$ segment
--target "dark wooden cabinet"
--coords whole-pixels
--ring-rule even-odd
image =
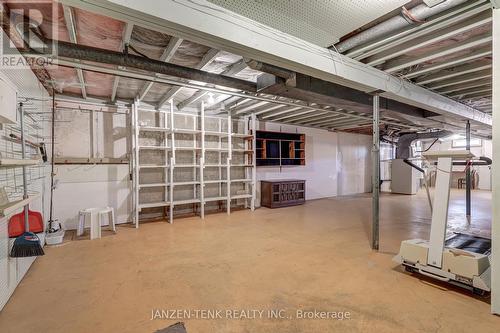
[[[293,179],[289,180],[286,179],[282,180],[277,180],[261,181],[261,206],[272,208],[284,207],[303,204],[305,201],[305,180],[295,180]]]

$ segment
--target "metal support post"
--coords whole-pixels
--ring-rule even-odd
[[[379,126],[379,95],[375,94],[373,97],[373,136],[372,159],[372,245],[372,249],[379,250],[379,203],[380,181],[380,149]]]
[[[201,106],[201,117],[200,121],[201,129],[201,155],[199,163],[200,173],[199,197],[200,201],[200,215],[203,220],[205,216],[204,212],[205,204],[204,190],[205,188],[204,179],[205,157],[205,108],[203,100]],[[196,135],[195,137],[195,145],[196,143]]]
[[[139,114],[138,110],[139,102],[136,98],[132,106],[133,118],[134,123],[133,128],[135,146],[134,153],[134,176],[135,180],[134,184],[135,204],[134,217],[135,227],[138,228],[139,226],[139,214],[140,210],[139,193],[139,128],[139,124],[138,120]]]
[[[467,166],[466,173],[466,218],[468,226],[470,226],[471,222],[471,170],[470,166]],[[467,121],[466,128],[466,150],[470,150],[470,142],[471,138],[470,127],[470,121]]]

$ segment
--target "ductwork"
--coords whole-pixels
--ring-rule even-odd
[[[425,4],[418,5],[409,10],[404,11],[405,9],[401,12],[401,15],[395,16],[385,21],[359,33],[335,45],[336,50],[341,53],[343,53],[357,46],[364,44],[382,36],[390,34],[406,27],[414,25],[432,16],[454,7],[463,4],[469,0],[447,0],[437,5],[430,7]]]
[[[265,63],[256,60],[250,59],[244,59],[245,63],[252,69],[266,73],[271,74],[280,78],[284,79],[287,85],[295,85],[296,73],[280,67]]]
[[[371,114],[373,107],[373,96],[361,91],[299,73],[291,72],[272,65],[255,62],[253,64],[260,64],[256,68],[267,73],[259,76],[257,80],[257,88],[258,92],[270,94],[308,102],[326,105],[332,105],[340,109],[348,110],[362,113]],[[413,106],[382,97],[380,97],[380,111],[384,112],[388,115],[395,113],[418,118],[422,120],[426,118],[439,115],[438,114]]]
[[[396,159],[406,159],[410,158],[410,147],[413,141],[417,140],[432,139],[436,139],[446,137],[454,134],[450,131],[446,130],[439,130],[441,131],[418,133],[420,132],[405,133],[400,135],[397,145],[396,155]]]
[[[114,51],[60,41],[54,41],[50,39],[43,39],[47,47],[43,53],[48,56],[52,55],[49,50],[55,49],[58,57],[70,58],[82,61],[88,61],[142,70],[179,78],[207,83],[231,88],[248,92],[256,92],[256,84],[252,82],[208,72],[148,58],[127,53],[122,53]]]

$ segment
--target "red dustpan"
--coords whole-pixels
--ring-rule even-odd
[[[25,231],[24,215],[24,211],[11,217],[8,224],[8,234],[10,238],[14,238],[19,236],[23,234],[26,230]],[[39,212],[28,210],[29,231],[33,233],[38,233],[43,232],[44,227],[43,220],[41,213]]]

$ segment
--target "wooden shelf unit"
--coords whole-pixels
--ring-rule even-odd
[[[301,166],[305,165],[305,134],[297,133],[262,131],[256,131],[256,166]]]

